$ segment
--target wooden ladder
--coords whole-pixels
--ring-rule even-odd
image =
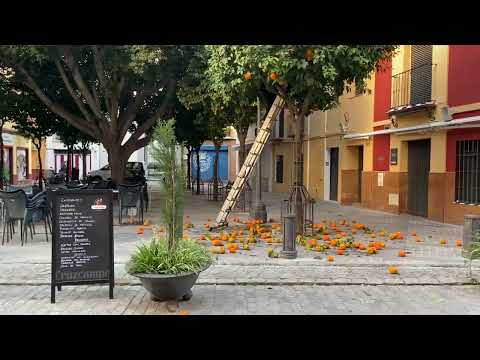
[[[227,226],[227,218],[233,209],[244,186],[252,170],[255,166],[263,149],[269,138],[278,115],[284,106],[284,100],[277,96],[272,105],[260,129],[257,134],[255,141],[250,150],[239,173],[238,174],[232,187],[216,219],[216,227]]]

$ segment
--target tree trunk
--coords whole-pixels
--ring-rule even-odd
[[[297,188],[295,200],[295,204],[296,226],[297,234],[303,234],[304,222],[304,217],[301,192],[299,191],[301,186],[303,186],[303,150],[304,128],[304,121],[305,117],[303,113],[295,114],[295,151],[294,155],[295,157],[294,161],[295,161],[294,167],[295,171],[294,185]]]
[[[200,151],[200,147],[197,147],[196,150],[197,167],[196,170],[196,194],[199,195],[200,193],[200,157],[199,153]]]
[[[125,175],[125,170],[127,161],[131,154],[129,154],[122,149],[121,146],[115,147],[117,146],[112,146],[107,150],[108,154],[108,159],[111,169],[111,178],[114,184],[117,185],[124,183]]]
[[[43,191],[43,169],[41,155],[41,149],[42,145],[41,138],[38,144],[34,141],[33,142],[37,150],[39,167],[39,172],[38,179],[40,190]]]
[[[0,128],[0,189],[3,190],[4,188],[4,154],[3,135],[3,121],[1,121]]]
[[[219,193],[218,184],[219,177],[218,177],[219,157],[221,142],[215,141],[217,142],[214,142],[215,149],[214,168],[213,185],[214,197],[214,201],[217,201]]]
[[[239,142],[239,168],[240,170],[245,160],[246,154],[246,144],[245,146],[246,134],[248,133],[241,131],[240,128],[237,132],[237,134]]]
[[[187,149],[187,189],[190,190],[191,188],[191,159],[192,149],[193,148],[189,147]]]

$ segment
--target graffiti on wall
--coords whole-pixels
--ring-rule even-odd
[[[208,182],[213,180],[213,171],[214,165],[215,151],[206,146],[201,149],[199,154],[200,166],[200,177],[202,181]],[[219,157],[219,176],[222,181],[227,181],[228,177],[228,152],[225,146],[220,152]],[[196,154],[195,151],[192,155],[192,176],[195,177],[196,175],[197,163]]]

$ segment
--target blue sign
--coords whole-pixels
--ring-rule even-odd
[[[214,169],[215,149],[213,145],[203,145],[200,149],[199,155],[200,159],[200,174],[201,180],[205,182],[209,182],[213,181]],[[224,146],[220,147],[218,170],[218,174],[220,179],[224,182],[228,182],[228,146]],[[196,152],[192,152],[192,178],[196,178],[197,164],[197,159]]]

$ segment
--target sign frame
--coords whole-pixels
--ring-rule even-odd
[[[51,304],[55,303],[56,287],[60,292],[62,286],[76,285],[109,284],[109,298],[112,299],[114,298],[113,290],[115,285],[114,268],[114,252],[113,229],[113,194],[112,190],[98,189],[85,189],[81,190],[75,189],[48,189],[47,194],[50,210],[52,214],[52,246],[51,269]],[[106,200],[108,209],[107,244],[108,269],[109,273],[109,278],[93,280],[67,281],[57,281],[55,277],[57,270],[57,247],[60,243],[58,239],[57,229],[58,227],[58,203],[57,199],[63,195],[72,196],[96,195],[101,196]]]
[[[391,148],[390,155],[390,165],[397,165],[398,163],[398,148]]]

